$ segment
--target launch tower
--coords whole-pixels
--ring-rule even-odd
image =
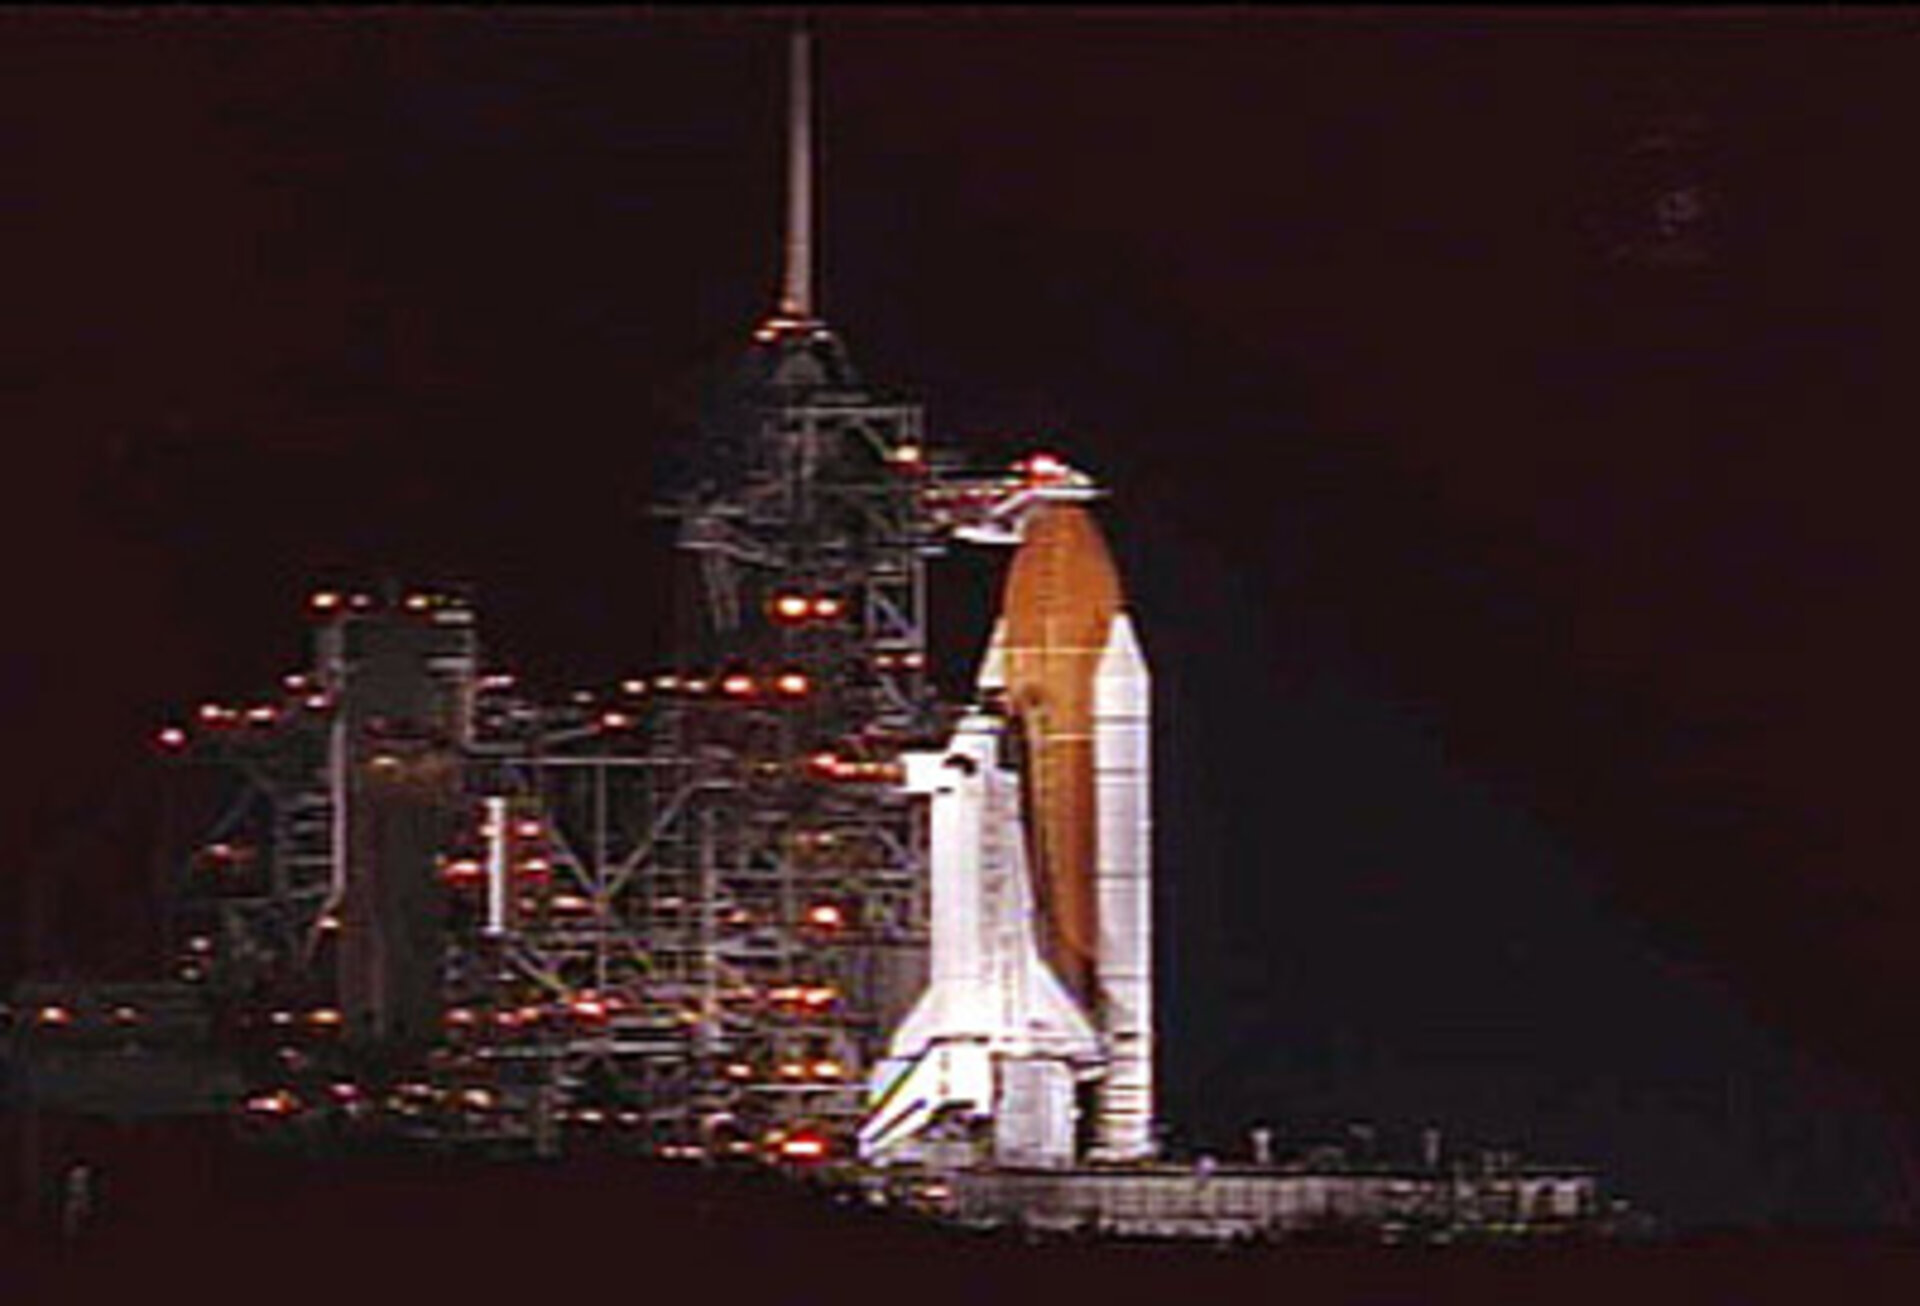
[[[312,657],[269,702],[206,706],[159,741],[216,799],[208,837],[180,862],[169,931],[174,979],[201,990],[247,1062],[251,1120],[319,1129],[395,1128],[443,1139],[613,1139],[670,1154],[905,1160],[930,1139],[964,1137],[975,1161],[1133,1159],[1150,1152],[1145,673],[1113,568],[1086,507],[1095,487],[1056,459],[1038,455],[999,475],[967,475],[930,444],[919,405],[863,380],[815,300],[811,51],[803,33],[792,43],[785,260],[776,307],[757,327],[724,409],[702,433],[698,475],[662,511],[686,567],[693,619],[670,666],[551,703],[488,664],[475,611],[463,596],[434,590],[326,591],[311,596]],[[1016,546],[1003,625],[969,709],[938,703],[927,669],[928,563],[956,539]],[[982,1092],[941,1096],[927,1086],[962,1042]],[[970,796],[955,796],[953,759],[976,767]],[[1054,1021],[1059,1038],[1038,1037],[1027,1018]]]

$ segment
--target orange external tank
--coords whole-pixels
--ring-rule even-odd
[[[1084,506],[1056,501],[1038,508],[1027,522],[1006,580],[1000,636],[1002,684],[1024,748],[1029,867],[1039,908],[1038,932],[1044,959],[1089,1013],[1094,1010],[1098,929],[1095,875],[1097,830],[1094,764],[1094,693],[1096,672],[1115,620],[1124,607],[1119,578],[1098,526]]]

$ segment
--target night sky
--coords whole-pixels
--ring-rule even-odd
[[[1920,879],[1914,874],[1910,486],[1920,22],[1837,10],[1614,14],[1481,11],[828,14],[821,18],[822,306],[869,377],[921,393],[939,440],[997,461],[1044,443],[1111,486],[1105,518],[1157,676],[1164,1111],[1180,1143],[1235,1150],[1256,1119],[1297,1140],[1364,1118],[1405,1139],[1422,1126],[1603,1166],[1625,1191],[1680,1221],[1910,1219],[1919,1196]],[[473,583],[495,659],[556,692],[649,668],[666,652],[669,552],[645,510],[776,286],[785,56],[780,15],[606,12],[207,13],[0,13],[0,428],[6,445],[0,919],[18,921],[30,867],[52,884],[47,966],[135,969],[152,871],[152,729],[204,698],[260,696],[303,659],[302,597],[316,583],[394,575]],[[978,558],[940,565],[943,674],[963,684],[992,568]],[[22,965],[21,931],[6,929],[0,977]]]

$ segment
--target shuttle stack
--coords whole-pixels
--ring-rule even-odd
[[[1041,501],[1023,517],[996,627],[977,679],[978,704],[961,719],[945,748],[907,755],[907,788],[930,799],[931,975],[927,991],[893,1036],[872,1083],[871,1111],[859,1135],[863,1156],[879,1164],[945,1157],[1003,1165],[1049,1167],[1146,1159],[1152,1155],[1150,681],[1114,565],[1091,513],[1076,501]]]

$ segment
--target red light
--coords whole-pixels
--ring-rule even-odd
[[[249,1111],[259,1114],[278,1116],[290,1115],[299,1108],[299,1100],[290,1092],[283,1089],[272,1092],[257,1095],[247,1100],[246,1106]]]
[[[1037,480],[1049,480],[1062,478],[1067,472],[1066,464],[1060,458],[1048,453],[1036,453],[1028,459],[1025,470],[1030,477]]]
[[[571,1009],[575,1015],[585,1019],[604,1019],[608,1013],[608,1007],[605,1002],[595,997],[583,995],[572,1002]]]
[[[787,1138],[779,1144],[782,1156],[790,1160],[803,1161],[819,1160],[825,1157],[827,1150],[825,1140],[813,1135],[802,1134]]]
[[[744,674],[736,673],[725,677],[720,684],[723,693],[737,697],[749,696],[756,689],[752,678]]]

